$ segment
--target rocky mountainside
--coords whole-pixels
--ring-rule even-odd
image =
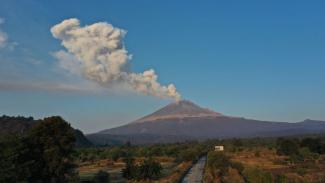
[[[203,108],[189,101],[178,101],[180,102],[170,104],[155,112],[142,118],[128,124],[115,128],[104,130],[94,134],[87,135],[88,138],[95,143],[104,144],[114,141],[133,141],[136,143],[141,143],[174,142],[188,140],[196,140],[216,138],[250,137],[271,137],[318,133],[325,133],[325,121],[307,120],[301,122],[293,123],[264,121],[226,116],[208,109]]]

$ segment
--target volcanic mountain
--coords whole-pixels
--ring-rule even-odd
[[[189,101],[184,100],[174,103],[172,103],[162,108],[151,114],[127,124],[119,127],[101,131],[97,133],[88,135],[87,138],[95,144],[110,144],[111,142],[122,141],[130,141],[134,143],[150,143],[173,142],[188,140],[197,140],[217,138],[250,137],[258,137],[281,136],[317,133],[321,133],[325,132],[325,122],[323,121],[306,120],[302,122],[293,123],[283,122],[279,122],[263,121],[227,116],[199,106]]]

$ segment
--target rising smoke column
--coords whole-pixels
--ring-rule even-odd
[[[61,66],[72,73],[81,75],[87,79],[94,81],[105,87],[110,87],[116,84],[128,85],[133,90],[146,95],[150,95],[163,98],[172,98],[178,101],[181,97],[172,83],[167,86],[163,86],[157,81],[158,77],[153,69],[148,70],[141,73],[134,73],[130,70],[129,63],[131,60],[131,55],[129,55],[123,43],[123,39],[127,31],[112,26],[112,25],[105,22],[94,23],[94,24],[81,27],[78,19],[73,18],[65,20],[51,28],[52,35],[56,38],[62,41],[61,43],[68,51],[61,50],[54,53],[54,56],[58,59]]]

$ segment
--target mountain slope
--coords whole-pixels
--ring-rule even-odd
[[[109,138],[113,140],[117,135],[119,140],[123,139],[122,137],[131,141],[135,138],[137,143],[141,143],[141,137],[144,143],[150,143],[150,139],[154,142],[172,142],[186,140],[196,140],[214,138],[250,137],[262,137],[279,136],[294,135],[316,133],[325,133],[325,121],[319,121],[308,120],[296,123],[263,121],[241,118],[225,116],[211,110],[202,108],[192,102],[186,101],[180,101],[180,102],[167,105],[167,106],[149,115],[130,123],[119,127],[101,131],[97,133],[86,136],[99,141],[104,141]]]

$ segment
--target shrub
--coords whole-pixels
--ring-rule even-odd
[[[274,179],[271,173],[267,172],[265,172],[262,170],[256,167],[252,168],[245,168],[243,172],[243,174],[246,179],[249,183],[273,183],[274,181]]]
[[[216,176],[220,176],[224,175],[227,171],[229,166],[230,166],[230,162],[229,157],[228,157],[221,152],[216,152],[212,151],[214,152],[209,152],[208,154],[207,167],[208,167],[210,171],[214,172],[214,173]]]
[[[124,160],[126,165],[124,169],[122,171],[123,177],[129,180],[133,179],[138,180],[150,180],[159,179],[161,175],[162,167],[160,163],[158,162],[157,162],[151,158],[146,159],[139,165],[135,165],[134,163],[134,159],[129,157]]]
[[[161,175],[161,173],[162,167],[160,163],[155,161],[151,158],[144,160],[140,166],[138,168],[138,172],[137,179],[144,180],[148,180],[159,179]]]
[[[125,168],[123,170],[122,168],[122,173],[123,177],[129,180],[135,178],[137,173],[137,167],[134,163],[134,159],[131,157],[126,157],[124,160],[125,164]]]
[[[244,167],[242,163],[238,162],[231,162],[231,165],[230,166],[235,169],[240,173],[242,173],[244,169]]]
[[[306,174],[306,169],[302,168],[297,168],[296,171],[296,173],[300,175],[301,176],[302,176]]]
[[[108,173],[104,171],[101,170],[97,172],[94,176],[94,182],[97,183],[107,183],[111,182],[109,180],[110,177]]]
[[[257,149],[254,153],[255,158],[256,157],[260,157],[260,151],[258,150]]]
[[[298,150],[299,148],[298,143],[297,141],[293,139],[294,140],[290,139],[284,139],[281,138],[277,139],[277,154],[282,155],[289,155],[298,154]]]
[[[305,138],[301,141],[300,146],[303,147],[307,147],[311,152],[315,153],[319,153],[320,154],[325,152],[322,152],[322,144],[320,139],[318,138]]]

